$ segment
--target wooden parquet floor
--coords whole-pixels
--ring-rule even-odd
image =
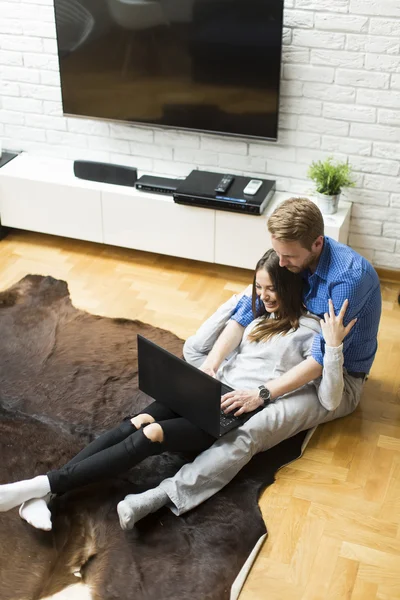
[[[400,284],[382,282],[383,312],[379,337],[379,350],[359,408],[350,417],[319,427],[310,442],[302,458],[279,471],[276,482],[263,493],[260,504],[269,534],[241,593],[240,600],[389,600],[400,599],[400,310],[397,301]],[[30,272],[67,280],[74,306],[93,313],[113,317],[137,318],[172,331],[183,338],[189,336],[216,307],[250,282],[252,274],[248,271],[13,230],[0,244],[0,288],[5,289]]]

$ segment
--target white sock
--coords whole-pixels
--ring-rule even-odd
[[[0,512],[5,512],[33,498],[41,498],[50,492],[50,484],[47,476],[43,475],[44,476],[38,476],[32,479],[26,480],[4,485],[0,485]]]
[[[48,503],[52,495],[48,493],[45,497],[32,499],[25,502],[20,506],[19,513],[20,517],[34,527],[46,531],[50,531],[52,528],[51,513],[48,507]]]
[[[122,529],[132,529],[137,522],[149,514],[156,511],[163,506],[165,506],[170,500],[167,494],[160,488],[157,487],[140,494],[127,495],[124,500],[118,503],[117,507],[120,523]]]

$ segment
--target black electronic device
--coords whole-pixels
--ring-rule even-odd
[[[225,175],[224,175],[215,188],[214,192],[221,194],[225,194],[234,180],[234,176],[232,175],[227,174]]]
[[[221,174],[219,173],[197,170],[193,170],[184,181],[182,181],[173,195],[174,199],[176,203],[236,212],[255,215],[261,215],[272,197],[275,189],[275,180],[258,180],[262,182],[255,194],[247,195],[243,192],[251,180],[251,178],[243,176],[235,176],[229,187],[227,192],[223,194],[215,191],[221,179]]]
[[[221,410],[221,395],[231,392],[232,388],[224,384],[144,337],[138,333],[137,337],[138,347],[138,381],[139,389],[151,397],[165,405],[177,414],[182,416],[217,439],[234,428],[240,426],[263,407],[236,417],[231,413],[224,414]]]
[[[54,0],[55,15],[63,108],[64,114],[159,126],[277,140],[284,0],[189,0],[156,1],[132,0],[83,0],[79,1]]]
[[[10,152],[4,151],[1,153],[0,151],[0,168],[4,166],[13,159],[18,156],[18,152]]]
[[[74,160],[74,173],[76,177],[87,180],[111,184],[127,186],[134,186],[137,179],[137,168],[110,163],[105,163],[93,161],[79,160]]]
[[[136,181],[135,186],[138,190],[160,194],[171,195],[174,193],[178,186],[182,181],[182,179],[177,179],[147,175],[143,175]]]

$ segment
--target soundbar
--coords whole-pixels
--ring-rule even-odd
[[[76,177],[87,180],[118,185],[129,186],[134,186],[137,179],[137,168],[109,163],[103,163],[94,161],[78,160],[74,160],[74,173]]]
[[[143,175],[136,181],[135,186],[138,189],[142,191],[151,192],[161,194],[172,195],[182,181],[182,179],[177,179],[162,177],[153,176],[147,175]]]
[[[233,176],[233,180],[230,185],[225,194],[218,191],[218,187],[221,181],[222,174],[205,171],[193,170],[189,175],[178,187],[173,196],[175,203],[229,211],[243,213],[251,215],[261,215],[274,194],[275,184],[275,180],[261,180],[262,184],[254,195],[246,195],[244,191],[252,178],[241,176]]]

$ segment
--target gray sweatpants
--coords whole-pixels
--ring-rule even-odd
[[[194,461],[183,466],[174,477],[165,480],[159,485],[171,499],[170,508],[175,515],[180,515],[199,505],[227,485],[234,477],[251,459],[254,455],[270,448],[301,431],[314,428],[318,425],[352,413],[359,403],[364,380],[349,376],[344,368],[343,373],[344,384],[341,402],[335,410],[326,410],[319,400],[316,388],[312,383],[281,398],[257,413],[242,426],[231,431],[218,440],[208,449],[200,454]],[[185,344],[185,355],[187,360],[196,366],[201,365],[219,333],[225,324],[229,314],[220,307],[203,328]],[[231,307],[236,302],[237,298],[231,300]]]
[[[203,452],[191,463],[184,465],[174,477],[165,480],[159,485],[167,494],[173,504],[169,507],[177,515],[183,514],[205,501],[229,483],[233,478],[250,460],[256,453],[264,451],[301,431],[315,427],[319,424],[350,414],[356,407],[360,398],[363,380],[351,377],[345,372],[344,377],[345,382],[342,402],[335,411],[328,411],[320,404],[315,391],[303,389],[280,399],[255,415],[239,428],[231,431],[218,440],[207,450]]]

